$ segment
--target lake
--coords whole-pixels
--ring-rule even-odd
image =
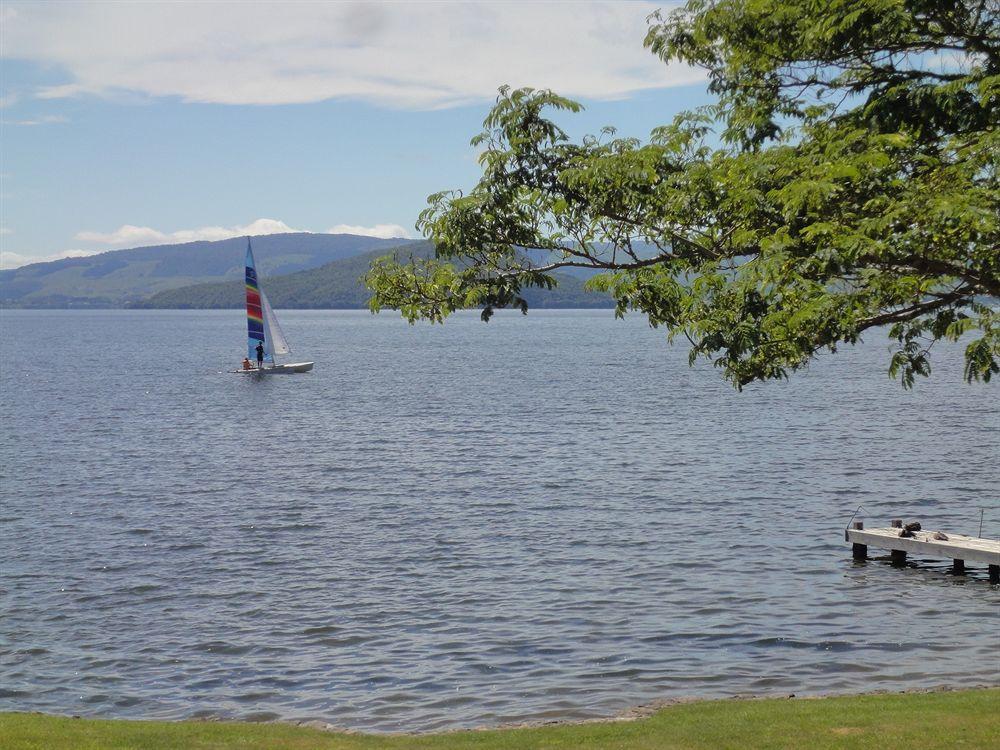
[[[965,578],[950,575],[950,561],[916,560],[900,571],[879,560],[855,564],[841,531],[860,504],[867,526],[902,518],[956,533],[982,534],[1000,536],[1000,404],[997,387],[962,383],[960,345],[935,345],[932,377],[906,392],[888,376],[885,332],[819,360],[805,373],[736,393],[708,363],[688,368],[686,346],[671,346],[639,317],[616,321],[609,310],[502,312],[486,325],[471,311],[433,328],[360,311],[278,311],[296,358],[316,360],[314,373],[261,379],[228,373],[245,355],[242,311],[3,311],[0,315],[0,572],[0,709],[114,717],[319,718],[340,726],[369,731],[425,730],[603,716],[658,698],[892,690],[996,683],[1000,590],[975,566]]]

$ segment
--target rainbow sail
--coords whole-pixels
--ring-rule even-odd
[[[248,356],[251,361],[256,361],[257,355],[256,349],[259,344],[264,344],[264,361],[273,363],[273,357],[265,334],[264,317],[262,302],[262,294],[259,286],[249,236],[248,241],[245,264],[245,277],[246,303],[248,330]]]
[[[257,346],[262,344],[264,352],[263,363],[275,364],[274,354],[290,354],[290,349],[274,313],[265,294],[259,285],[249,236],[245,264],[245,281],[248,328],[248,356],[251,361],[256,361]]]
[[[245,263],[245,288],[248,338],[247,343],[247,355],[251,362],[257,361],[257,347],[262,347],[262,363],[269,366],[259,368],[243,366],[238,372],[251,372],[261,374],[300,373],[311,372],[314,362],[303,362],[278,364],[274,356],[290,354],[290,348],[266,295],[260,287],[249,237],[247,237],[247,247]]]

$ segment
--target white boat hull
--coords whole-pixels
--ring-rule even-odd
[[[279,374],[304,373],[312,370],[315,362],[302,362],[300,363],[291,363],[266,366],[259,369],[255,367],[247,370],[238,370],[233,372],[243,374],[270,375]]]

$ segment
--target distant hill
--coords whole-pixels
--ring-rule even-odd
[[[392,252],[400,257],[430,257],[433,250],[427,241],[400,246],[394,250],[380,249],[329,263],[319,268],[291,274],[268,276],[262,274],[261,282],[273,307],[281,309],[349,309],[366,307],[370,294],[360,281],[368,269],[372,260]],[[200,284],[159,292],[146,299],[132,303],[132,307],[181,309],[238,308],[244,305],[244,283],[240,280],[222,283]],[[559,286],[553,290],[526,289],[525,296],[530,306],[538,308],[601,308],[614,306],[611,297],[585,290],[581,278],[558,273]]]
[[[238,237],[219,241],[204,241],[173,245],[163,245],[111,251],[92,256],[39,263],[0,272],[0,307],[123,307],[167,290],[196,284],[242,278],[246,238]],[[325,264],[372,251],[385,252],[406,242],[400,239],[386,239],[344,234],[287,233],[252,237],[252,242],[261,275],[280,275],[316,268]]]

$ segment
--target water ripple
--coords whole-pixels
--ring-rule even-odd
[[[936,353],[934,378],[907,393],[883,375],[887,357],[877,334],[789,381],[731,391],[712,368],[687,369],[685,354],[639,320],[616,321],[604,311],[498,315],[488,327],[466,314],[435,330],[361,312],[292,312],[282,317],[299,350],[319,363],[309,377],[253,381],[224,373],[242,322],[239,312],[3,311],[2,330],[0,581],[0,708],[103,716],[321,719],[338,725],[375,731],[428,730],[518,721],[599,717],[654,698],[967,685],[996,681],[995,638],[1000,593],[975,566],[965,578],[952,575],[948,561],[916,560],[900,571],[881,561],[853,563],[840,531],[860,502],[871,519],[918,518],[927,526],[974,534],[986,505],[985,535],[1000,535],[1000,406],[987,387],[961,385],[959,344]],[[150,369],[150,352],[170,352],[171,368]]]

